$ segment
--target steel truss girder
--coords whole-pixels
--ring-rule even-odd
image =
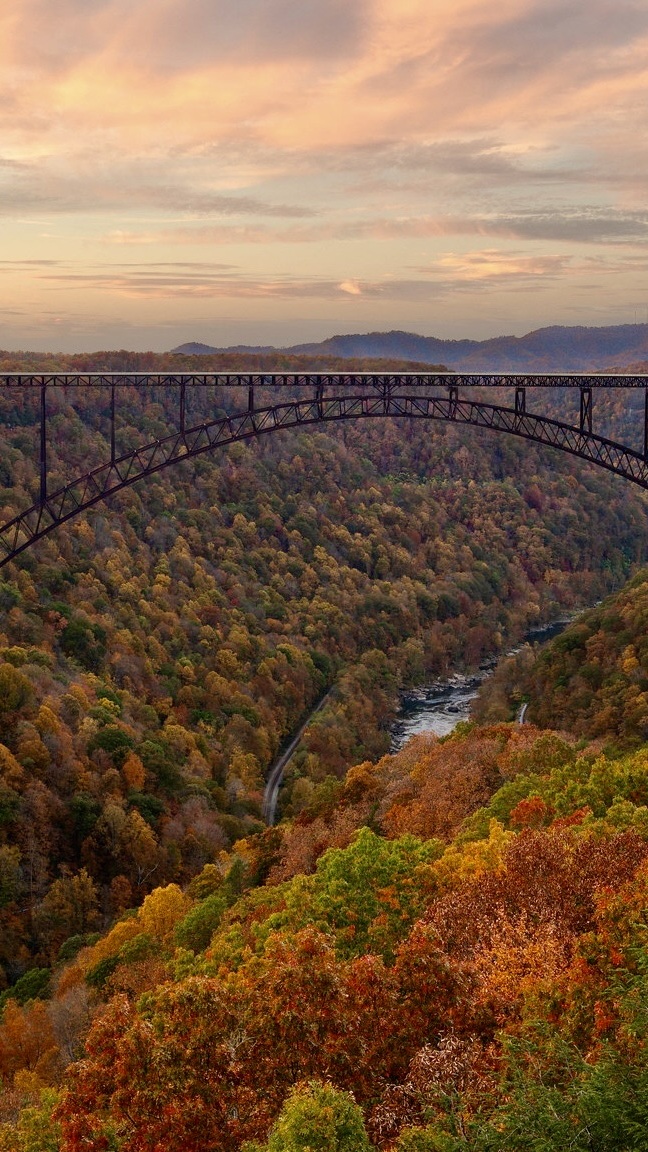
[[[44,374],[0,373],[0,387],[25,388],[78,388],[167,387],[280,388],[375,388],[382,392],[387,387],[405,389],[422,387],[491,388],[498,387],[517,388],[645,388],[648,382],[647,375],[633,374],[550,373],[469,373],[447,372],[389,373],[354,372],[322,373],[239,373],[217,372],[195,373],[116,372],[112,373],[56,373]]]
[[[394,392],[397,383],[403,385],[403,377],[381,378],[381,386],[373,385],[373,390],[356,395],[326,395],[320,386],[312,398],[293,400],[259,409],[249,409],[171,434],[114,459],[77,478],[0,527],[0,568],[70,518],[138,481],[170,465],[237,442],[283,429],[358,418],[393,417],[439,420],[512,434],[565,451],[613,472],[648,489],[648,461],[641,454],[621,444],[593,434],[588,428],[591,407],[587,405],[579,428],[528,411],[517,393],[515,409],[459,397],[455,384],[445,377],[446,396]]]

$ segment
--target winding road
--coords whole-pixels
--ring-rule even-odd
[[[285,769],[295,752],[305,730],[317,714],[326,705],[334,689],[330,688],[318,703],[297,731],[286,748],[270,768],[264,791],[262,810],[263,816],[269,826],[274,825],[279,790]]]

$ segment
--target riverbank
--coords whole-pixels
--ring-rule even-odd
[[[491,676],[501,661],[515,655],[523,644],[545,644],[558,635],[581,613],[582,609],[569,616],[540,627],[531,629],[525,634],[520,644],[497,657],[484,660],[476,671],[469,673],[457,673],[445,679],[436,680],[432,684],[404,692],[401,696],[401,705],[397,716],[391,727],[391,736],[390,753],[398,752],[413,736],[427,732],[440,736],[448,735],[460,722],[470,719],[471,707],[484,681]],[[308,715],[269,770],[264,790],[262,809],[263,818],[270,827],[275,822],[278,797],[286,768],[298,748],[305,730],[329,700],[333,691],[332,686]],[[518,721],[524,723],[524,712]]]
[[[391,753],[398,752],[413,736],[428,732],[441,736],[449,735],[460,722],[470,719],[471,707],[483,683],[495,670],[500,661],[516,654],[523,644],[545,644],[558,635],[579,615],[581,611],[539,628],[529,629],[520,643],[499,657],[484,661],[476,672],[468,673],[457,673],[450,677],[402,694],[399,714],[392,727]]]

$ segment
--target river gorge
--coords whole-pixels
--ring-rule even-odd
[[[391,752],[399,751],[414,735],[429,732],[441,737],[447,735],[461,722],[469,719],[472,702],[476,697],[480,686],[496,667],[498,660],[494,658],[483,662],[478,671],[466,674],[458,672],[446,679],[439,679],[429,685],[410,690],[402,694],[400,711],[392,726]],[[535,645],[543,645],[561,633],[575,617],[572,615],[528,631],[521,642]],[[519,646],[507,651],[504,656],[512,655],[519,650]]]

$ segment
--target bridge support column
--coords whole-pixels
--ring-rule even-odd
[[[323,419],[323,384],[319,380],[316,387],[315,399],[316,401],[318,419]]]
[[[526,411],[526,388],[517,386],[515,390],[515,411],[516,415],[523,415]]]
[[[46,397],[46,384],[42,383],[40,390],[40,503],[43,504],[47,501],[47,446],[46,423],[47,414]]]
[[[581,388],[580,393],[580,431],[590,434],[592,433],[592,388]]]
[[[254,412],[254,385],[250,383],[248,387],[248,412]]]
[[[186,426],[186,384],[183,380],[180,386],[180,405],[179,418],[180,432],[184,438]]]
[[[111,446],[111,467],[115,465],[116,451],[115,426],[115,385],[113,382],[111,385],[111,438],[110,442]]]
[[[458,388],[451,384],[448,388],[449,410],[449,419],[456,419],[458,396]]]

